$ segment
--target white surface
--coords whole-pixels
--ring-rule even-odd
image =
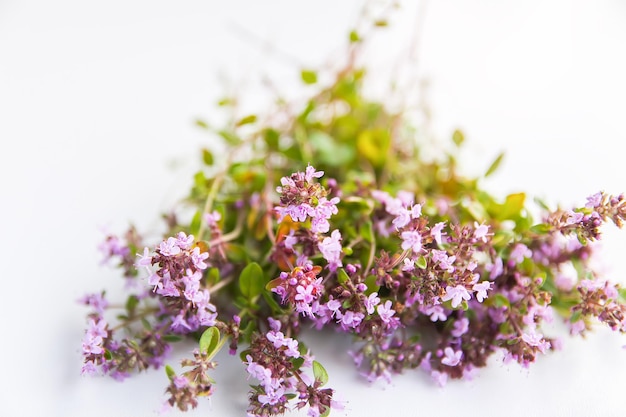
[[[158,214],[185,191],[205,135],[191,124],[197,115],[215,120],[213,102],[226,91],[217,74],[230,79],[226,90],[251,90],[263,72],[286,88],[296,83],[298,66],[315,66],[338,53],[363,1],[330,2],[255,1],[207,2],[122,1],[92,2],[62,0],[55,2],[2,0],[0,4],[0,215],[3,236],[0,251],[3,278],[0,416],[152,416],[161,402],[165,379],[161,372],[146,373],[120,384],[108,379],[79,378],[84,309],[74,302],[82,293],[119,287],[118,272],[99,267],[100,226],[120,233],[130,220],[144,230],[158,224]],[[429,78],[428,100],[433,110],[432,132],[445,141],[456,126],[464,129],[470,145],[465,155],[467,172],[481,173],[501,149],[508,154],[501,172],[486,185],[497,192],[524,190],[566,205],[583,203],[586,196],[600,189],[615,193],[625,191],[624,158],[626,99],[626,3],[619,1],[473,1],[447,0],[427,4],[417,74]],[[502,366],[496,359],[474,382],[453,382],[444,389],[435,388],[420,372],[396,377],[391,387],[368,386],[358,378],[344,352],[349,340],[336,337],[308,341],[329,371],[332,385],[348,403],[346,416],[488,415],[624,416],[623,389],[626,385],[626,339],[602,329],[586,341],[566,339],[564,351],[544,357],[528,372]],[[218,391],[210,403],[187,415],[244,415],[247,388],[243,367],[225,357],[217,371]],[[390,61],[411,42],[417,7],[406,2],[390,29],[376,41],[377,49],[371,56],[375,68],[384,72]],[[608,230],[604,264],[610,277],[624,282],[624,235]],[[245,34],[267,41],[282,53],[272,52]],[[263,101],[255,95],[249,106],[260,105]]]

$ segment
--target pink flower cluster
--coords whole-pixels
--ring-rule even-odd
[[[164,297],[176,299],[177,314],[172,319],[171,328],[181,334],[198,330],[202,326],[211,326],[215,324],[217,315],[215,307],[210,301],[210,292],[206,289],[201,289],[200,284],[202,273],[208,266],[205,261],[210,255],[206,252],[201,252],[199,247],[193,245],[194,237],[181,232],[175,237],[170,237],[158,245],[153,255],[146,247],[143,254],[137,262],[138,266],[145,267],[150,274],[148,284],[153,287],[155,293]],[[155,272],[151,269],[152,265],[159,265]]]

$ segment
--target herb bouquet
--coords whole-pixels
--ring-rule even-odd
[[[215,354],[223,348],[240,358],[252,381],[248,412],[252,416],[276,415],[292,408],[306,408],[310,416],[328,415],[333,408],[340,407],[327,383],[328,373],[298,337],[303,328],[328,328],[354,336],[353,362],[371,380],[388,378],[407,369],[422,369],[438,384],[468,376],[495,352],[503,352],[506,359],[527,366],[540,355],[554,349],[558,342],[542,333],[542,323],[561,316],[573,335],[584,335],[597,320],[617,331],[626,332],[626,293],[616,285],[597,278],[589,263],[592,253],[589,243],[600,238],[600,226],[609,221],[621,227],[626,217],[624,195],[593,194],[581,207],[554,210],[539,202],[532,215],[523,192],[499,198],[481,189],[481,178],[466,178],[459,174],[455,153],[463,144],[463,133],[455,131],[448,150],[435,159],[424,158],[424,148],[403,109],[393,109],[362,94],[367,72],[355,62],[363,40],[353,31],[347,63],[324,84],[313,71],[302,71],[302,80],[316,90],[303,105],[281,101],[268,114],[237,117],[219,129],[198,123],[222,139],[225,150],[202,149],[205,168],[196,174],[183,208],[164,214],[167,231],[160,241],[145,241],[133,226],[122,236],[108,235],[102,246],[104,253],[118,264],[130,285],[125,303],[114,302],[101,293],[87,295],[80,301],[89,307],[87,329],[82,344],[84,374],[106,374],[121,380],[136,371],[165,367],[167,405],[185,411],[213,392],[215,383],[211,376]],[[175,343],[191,339],[197,346],[177,371],[165,362]],[[487,177],[499,166],[500,156],[485,173]]]

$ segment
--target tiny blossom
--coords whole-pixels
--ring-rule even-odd
[[[567,214],[567,218],[565,222],[566,225],[571,225],[580,223],[583,219],[584,215],[584,213],[580,212],[575,212],[571,210],[569,210],[565,213]]]
[[[478,301],[481,302],[488,297],[487,292],[487,290],[490,290],[493,283],[488,281],[483,281],[481,282],[473,285],[472,289],[476,292],[475,296]]]
[[[442,245],[442,233],[443,229],[445,226],[445,222],[437,222],[431,229],[430,233],[431,235],[435,240],[438,245]]]
[[[472,297],[468,291],[464,286],[460,285],[456,285],[455,287],[447,286],[446,288],[446,292],[442,299],[444,301],[452,300],[451,304],[453,308],[457,307],[462,303],[462,299],[467,301]]]
[[[397,215],[398,216],[393,219],[392,224],[397,228],[395,229],[400,229],[407,225],[410,221],[411,219],[411,212],[408,210],[404,209],[400,209],[397,214]]]
[[[518,264],[522,262],[524,258],[528,258],[532,257],[532,251],[525,245],[521,243],[517,243],[514,247],[509,256],[509,259],[513,261],[514,263]]]
[[[364,317],[363,313],[357,312],[356,313],[348,309],[343,315],[340,320],[340,323],[343,329],[346,330],[358,327],[361,323]]]
[[[216,226],[219,221],[220,221],[222,217],[219,211],[214,211],[210,213],[205,213],[203,217],[206,224],[212,227]]]
[[[462,318],[454,322],[454,327],[451,333],[454,337],[460,337],[464,334],[469,330],[469,321],[470,320],[465,317]]]
[[[408,258],[408,257],[403,260],[403,262],[402,271],[409,272],[415,270],[415,260],[412,258]]]
[[[598,192],[598,193],[592,195],[588,197],[587,198],[587,202],[585,205],[586,208],[594,208],[600,206],[602,202],[603,197],[603,193],[602,192]]]
[[[334,230],[329,237],[324,238],[322,242],[319,243],[318,247],[324,258],[328,261],[330,270],[334,270],[338,267],[342,267],[341,257],[342,251],[342,247],[340,242],[342,238],[339,230]]]
[[[168,256],[174,256],[180,253],[182,249],[178,245],[178,240],[170,236],[168,239],[162,242],[159,246],[159,250],[161,255]]]
[[[474,222],[475,229],[474,233],[474,237],[479,240],[482,240],[483,242],[487,242],[487,236],[489,229],[489,225],[481,224],[480,225],[476,222]]]
[[[430,316],[430,320],[433,322],[439,321],[443,321],[447,320],[447,315],[446,317],[445,311],[443,307],[438,305],[436,305],[427,308],[423,310],[423,313],[429,316]]]
[[[455,351],[450,347],[446,347],[444,350],[444,356],[441,361],[442,364],[453,367],[459,364],[461,359],[463,355],[463,353],[460,349],[459,351]]]
[[[421,235],[416,231],[405,231],[400,235],[403,241],[401,247],[404,250],[412,249],[414,253],[418,253],[422,250]]]
[[[493,280],[502,275],[503,271],[503,262],[501,258],[497,256],[493,264],[485,265],[485,269],[490,272],[489,279]]]
[[[378,305],[380,301],[380,299],[377,292],[373,292],[366,298],[364,303],[366,307],[368,314],[373,314],[376,305]]]
[[[446,373],[437,371],[436,370],[431,372],[431,376],[433,380],[437,383],[438,386],[443,387],[445,386],[447,382],[448,376]]]
[[[284,244],[286,248],[293,251],[294,249],[294,245],[298,244],[298,239],[294,234],[293,230],[291,230],[290,234],[286,236],[285,235]]]
[[[411,212],[411,218],[414,219],[419,218],[422,214],[422,206],[419,204],[415,204],[411,209],[410,214]]]

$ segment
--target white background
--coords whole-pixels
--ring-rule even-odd
[[[240,92],[252,109],[263,110],[263,96],[257,87],[262,74],[274,79],[290,95],[301,67],[315,67],[340,58],[348,30],[354,23],[364,1],[140,1],[30,1],[0,0],[0,209],[2,302],[0,416],[153,416],[163,400],[164,372],[149,372],[120,384],[106,378],[80,378],[80,349],[85,310],[74,302],[82,294],[120,286],[117,272],[100,266],[96,247],[102,238],[101,227],[120,233],[130,221],[144,230],[156,227],[159,214],[185,192],[198,161],[197,150],[210,139],[192,124],[195,117],[219,120],[213,103],[226,92]],[[432,110],[429,131],[440,140],[448,140],[453,128],[461,127],[469,138],[463,164],[468,173],[482,173],[500,150],[508,152],[502,170],[485,185],[499,194],[522,190],[564,205],[583,204],[586,196],[601,189],[615,193],[625,191],[624,158],[626,98],[626,2],[618,1],[557,1],[447,0],[427,3],[423,10],[417,63],[410,76],[429,81],[423,96]],[[626,413],[623,396],[626,379],[626,338],[601,329],[586,340],[566,339],[563,351],[542,358],[527,372],[495,360],[474,381],[450,383],[444,390],[433,386],[422,374],[413,372],[395,378],[391,386],[368,386],[357,376],[344,352],[350,341],[341,337],[305,338],[330,372],[330,383],[347,402],[346,410],[336,415],[358,416],[479,415],[617,416]],[[406,57],[415,31],[418,3],[405,1],[368,56],[374,73],[384,74],[400,57]],[[216,396],[189,415],[244,416],[247,387],[243,367],[231,358],[221,356]],[[600,264],[610,278],[624,283],[624,236],[608,226]]]

